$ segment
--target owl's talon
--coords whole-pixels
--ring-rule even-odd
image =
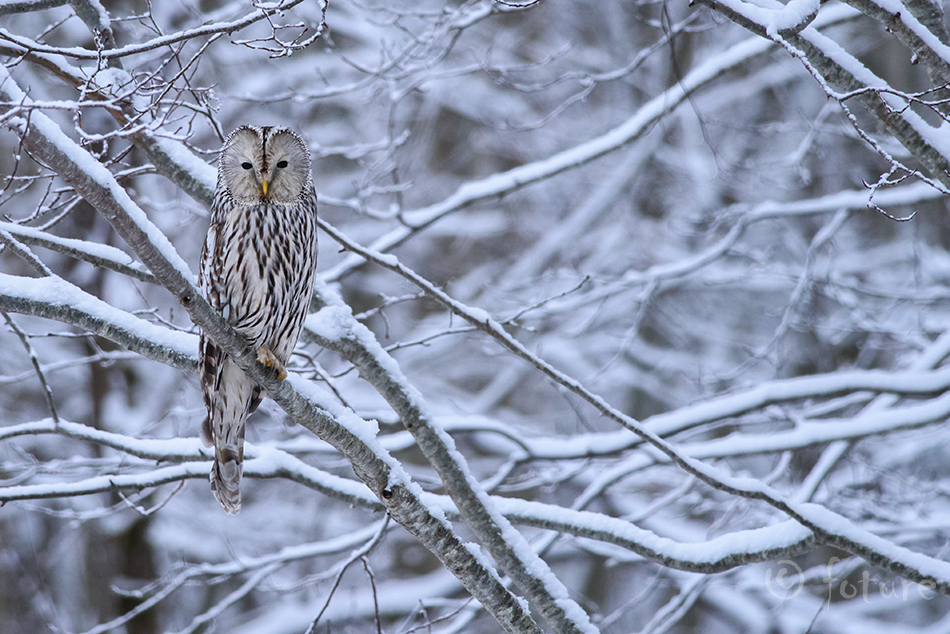
[[[286,369],[281,362],[271,350],[264,346],[258,347],[257,356],[259,362],[266,367],[274,369],[277,379],[282,381],[286,379],[287,375]]]

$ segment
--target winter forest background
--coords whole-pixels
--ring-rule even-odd
[[[264,634],[319,632],[806,632],[944,632],[950,625],[950,425],[950,337],[948,188],[950,184],[950,44],[941,7],[930,0],[791,0],[607,1],[603,0],[331,2],[4,0],[0,3],[0,313],[0,632],[222,632]],[[245,353],[192,289],[222,137],[242,123],[290,125],[309,140],[320,203],[320,282],[289,381],[276,385],[249,426],[243,512],[227,517],[209,492],[210,453],[197,438],[203,411],[196,376],[196,322]]]

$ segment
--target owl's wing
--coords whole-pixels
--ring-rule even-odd
[[[214,222],[214,206],[212,212],[212,219],[201,254],[199,269],[199,289],[214,310],[220,311],[221,296],[220,292],[220,268],[215,262],[221,224]],[[201,332],[199,342],[199,357],[201,365],[199,369],[201,389],[207,412],[212,410],[212,400],[220,382],[220,369],[223,364],[223,351]],[[213,444],[210,415],[204,419],[201,428],[201,439],[207,447]]]
[[[212,219],[202,251],[199,269],[199,288],[213,309],[230,322],[232,321],[231,301],[225,286],[225,275],[223,269],[225,258],[224,240],[222,235],[223,227],[217,212],[218,204],[212,207]],[[206,408],[210,413],[212,407],[212,403],[221,388],[221,379],[226,355],[212,340],[201,333],[199,346],[201,390]],[[263,398],[261,387],[255,385],[248,404],[248,413],[255,412]],[[213,436],[210,417],[206,417],[201,428],[201,436],[204,443],[209,446],[213,443]]]

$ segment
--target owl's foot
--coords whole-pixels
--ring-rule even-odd
[[[265,346],[260,346],[257,351],[257,358],[259,362],[267,368],[272,368],[276,373],[277,380],[282,380],[286,379],[287,375],[286,369],[282,363],[270,349]]]

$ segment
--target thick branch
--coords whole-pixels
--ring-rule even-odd
[[[908,9],[904,11],[894,11],[876,0],[845,0],[846,3],[879,22],[903,44],[910,49],[917,58],[925,63],[933,81],[939,85],[950,83],[950,48],[946,42],[947,32],[941,21],[939,8],[927,2],[903,3],[899,5]],[[917,15],[927,21],[924,25]]]
[[[58,7],[67,4],[70,0],[9,0],[4,2],[0,3],[0,16],[18,13],[23,13],[43,10]]]
[[[361,377],[371,383],[393,408],[431,465],[435,468],[457,508],[482,545],[537,607],[556,632],[596,632],[585,613],[569,596],[565,587],[556,578],[542,559],[536,555],[522,535],[516,531],[502,514],[496,511],[493,502],[470,473],[464,458],[457,450],[451,437],[431,420],[421,395],[410,387],[395,362],[381,347],[367,328],[355,320],[348,307],[325,286],[320,285],[315,296],[315,302],[324,306],[308,323],[319,324],[325,316],[334,325],[328,337],[310,329],[311,336],[322,346],[336,351],[358,368]]]

